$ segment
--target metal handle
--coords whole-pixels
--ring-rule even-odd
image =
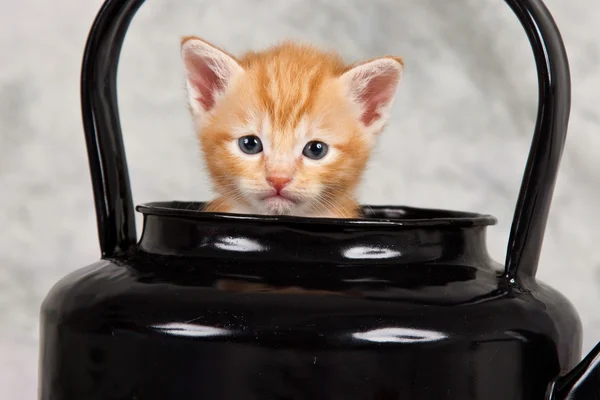
[[[144,0],[107,0],[98,14],[89,34],[84,55],[81,80],[82,114],[95,200],[100,245],[103,257],[109,257],[126,250],[136,243],[134,210],[118,111],[116,87],[116,77],[119,57],[122,45],[129,23]],[[539,83],[539,107],[534,135],[518,199],[508,244],[505,271],[505,277],[513,282],[533,278],[536,272],[554,187],[565,141],[570,109],[570,80],[568,60],[562,39],[553,18],[541,0],[505,0],[518,17],[526,32],[532,47],[536,63]]]
[[[539,102],[537,119],[533,138],[517,202],[509,239],[505,264],[505,276],[510,280],[522,281],[534,278],[536,274],[548,216],[566,137],[571,103],[571,86],[568,59],[561,35],[549,11],[541,0],[505,0],[517,16],[526,32],[532,47],[536,63],[539,86]]]
[[[136,243],[135,215],[119,116],[116,87],[118,62],[124,38],[132,18],[144,0],[106,0],[99,12],[89,33],[84,53],[81,77],[81,101],[83,124],[93,189],[101,253],[103,258],[112,256],[126,250]]]

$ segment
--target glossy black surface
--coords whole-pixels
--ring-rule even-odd
[[[42,399],[172,399],[179,398],[228,399],[479,399],[494,400],[543,398],[552,379],[578,363],[581,337],[579,318],[568,301],[553,289],[533,283],[526,287],[511,284],[503,275],[501,265],[490,260],[485,244],[485,232],[495,219],[468,213],[388,207],[371,209],[364,220],[343,224],[327,220],[308,222],[300,218],[211,215],[193,212],[200,204],[179,202],[139,207],[144,214],[144,229],[139,246],[117,257],[106,259],[66,277],[49,293],[43,311]]]
[[[199,213],[191,210],[201,208],[201,203],[177,202],[173,203],[155,203],[137,208],[144,214],[144,231],[138,247],[140,251],[153,254],[206,258],[265,263],[265,270],[274,270],[268,262],[303,264],[307,271],[304,277],[294,272],[295,279],[310,284],[309,274],[312,265],[338,263],[348,266],[368,264],[367,270],[377,266],[395,266],[407,264],[420,266],[424,263],[463,265],[469,270],[490,262],[485,247],[485,227],[495,223],[494,217],[475,214],[437,210],[426,210],[404,207],[366,207],[365,211],[368,217],[345,224],[327,219],[313,221],[302,218],[284,217],[265,217],[242,215]],[[422,273],[422,286],[438,278]],[[439,271],[440,276],[453,275],[447,271]]]
[[[134,213],[116,100],[116,74],[119,53],[127,27],[142,0],[107,0],[98,16],[88,38],[82,72],[82,110],[95,199],[102,260],[67,276],[55,285],[43,303],[41,325],[40,400],[287,399],[427,399],[472,400],[599,399],[598,347],[580,365],[581,327],[577,314],[566,298],[535,279],[544,230],[566,133],[570,103],[569,69],[562,41],[550,15],[540,0],[507,0],[527,32],[535,56],[540,84],[540,108],[512,228],[505,266],[490,260],[485,243],[486,227],[495,223],[494,217],[463,212],[402,207],[366,207],[362,219],[338,220],[201,213],[201,203],[179,202],[150,203],[137,208],[145,215],[142,237],[136,244]]]

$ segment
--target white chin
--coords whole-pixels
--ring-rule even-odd
[[[263,201],[263,207],[267,214],[278,215],[287,215],[291,214],[293,210],[295,205],[293,201],[282,198],[270,198]]]

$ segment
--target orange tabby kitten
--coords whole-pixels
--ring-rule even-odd
[[[337,54],[318,50],[310,46],[287,42],[261,52],[251,52],[237,58],[197,37],[187,37],[182,40],[182,55],[186,72],[190,107],[214,189],[221,196],[207,204],[204,211],[255,214],[290,215],[312,217],[351,218],[361,216],[354,194],[379,133],[383,130],[403,69],[403,61],[397,57],[384,57],[347,66]]]

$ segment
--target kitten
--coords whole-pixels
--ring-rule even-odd
[[[248,52],[239,59],[197,37],[184,37],[181,50],[186,73],[190,108],[213,187],[220,197],[206,205],[203,211],[271,215],[288,215],[329,218],[358,218],[360,214],[355,192],[378,135],[384,128],[395,93],[403,73],[402,58],[388,56],[352,65],[345,65],[340,56],[332,52],[324,52],[308,45],[286,42],[261,52]]]

